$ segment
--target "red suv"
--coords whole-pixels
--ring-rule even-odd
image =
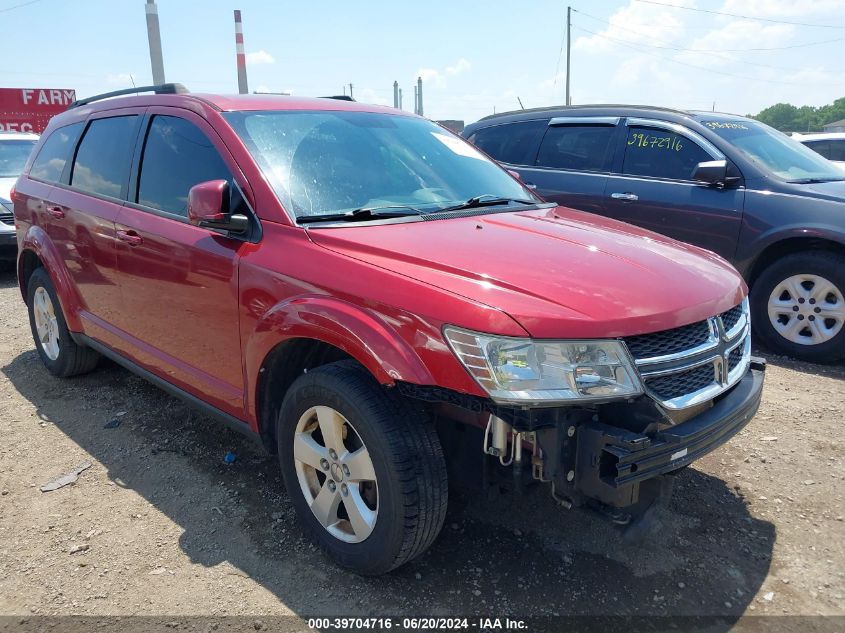
[[[342,565],[364,574],[385,573],[425,551],[442,528],[449,480],[519,488],[534,481],[549,482],[553,496],[565,507],[589,505],[623,524],[642,525],[648,509],[666,496],[673,474],[733,436],[759,407],[764,364],[750,357],[750,326],[744,282],[730,264],[709,252],[615,221],[542,202],[516,179],[463,140],[428,120],[396,110],[330,99],[186,94],[178,85],[164,85],[150,95],[80,101],[50,122],[13,192],[19,249],[18,274],[39,355],[50,372],[65,377],[93,370],[100,355],[111,358],[278,453],[285,484],[305,530]]]

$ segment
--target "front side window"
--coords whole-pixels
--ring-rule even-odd
[[[35,141],[27,140],[2,140],[0,137],[0,178],[9,178],[19,176],[22,172],[30,153],[35,145]]]
[[[550,127],[543,138],[537,158],[537,166],[584,171],[609,171],[612,158],[612,143],[616,127],[607,125],[560,125]]]
[[[693,170],[699,162],[711,161],[715,159],[696,143],[688,137],[665,129],[631,126],[628,130],[622,173],[628,175],[646,176],[677,180],[690,180]]]
[[[228,113],[224,115],[246,145],[268,179],[285,208],[297,217],[348,212],[363,208],[408,207],[420,213],[434,212],[478,196],[492,196],[512,200],[528,199],[532,204],[538,201],[502,169],[467,142],[429,121],[406,116],[381,113],[342,111],[256,111]]]
[[[143,153],[138,189],[137,202],[148,207],[186,217],[189,190],[195,185],[210,180],[226,180],[232,183],[232,176],[216,148],[201,130],[189,121],[176,117],[159,115],[154,117],[150,126]]]
[[[44,142],[35,159],[30,170],[30,177],[42,181],[54,183],[60,182],[65,166],[70,157],[76,142],[84,126],[83,121],[54,130]]]
[[[783,180],[793,183],[843,180],[842,171],[823,157],[801,143],[762,123],[745,119],[727,120],[711,117],[701,118],[702,124],[741,152],[765,171]]]
[[[78,148],[71,175],[71,186],[86,192],[122,199],[130,168],[131,154],[136,135],[135,130],[137,115],[96,119],[91,122]]]
[[[523,121],[498,125],[481,129],[472,135],[470,140],[480,149],[496,160],[513,165],[532,165],[536,152],[537,140],[547,125],[547,119],[534,121]]]

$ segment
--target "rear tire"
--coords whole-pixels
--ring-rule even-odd
[[[448,497],[445,459],[432,423],[422,410],[381,386],[363,367],[350,360],[320,366],[299,377],[287,391],[277,423],[276,434],[279,457],[284,481],[300,521],[308,535],[340,565],[362,575],[379,575],[389,572],[424,552],[440,533],[445,517]]]
[[[100,357],[94,350],[76,343],[71,336],[66,323],[57,294],[49,276],[44,268],[37,268],[27,281],[27,302],[30,324],[37,351],[42,361],[50,373],[59,377],[68,377],[90,372],[95,368]]]
[[[769,265],[757,279],[751,290],[752,323],[758,337],[773,351],[809,362],[832,362],[845,358],[845,256],[832,252],[818,251],[797,253],[782,258]]]

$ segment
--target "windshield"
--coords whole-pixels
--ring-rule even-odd
[[[35,141],[27,140],[6,140],[0,139],[0,177],[18,177],[22,172],[31,151],[35,144]]]
[[[795,140],[764,124],[754,121],[739,119],[708,118],[701,118],[701,123],[731,144],[767,171],[784,180],[792,182],[844,180],[842,172],[827,160]]]
[[[463,140],[430,121],[406,116],[377,113],[338,111],[252,111],[229,113],[225,116],[244,142],[270,182],[283,205],[298,218],[346,212],[358,209],[409,208],[425,214],[466,202],[470,198],[489,195],[497,198],[536,201],[529,192],[503,170]]]

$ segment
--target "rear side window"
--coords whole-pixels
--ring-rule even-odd
[[[628,132],[623,169],[624,174],[656,177],[679,180],[690,180],[693,169],[700,162],[714,160],[705,150],[688,137],[666,130],[643,127],[629,127]]]
[[[70,183],[73,187],[87,192],[115,198],[125,198],[125,188],[129,173],[132,149],[135,143],[137,116],[126,116],[96,119],[91,122],[79,146],[74,163]]]
[[[176,117],[160,115],[153,118],[147,137],[143,154],[137,200],[139,204],[181,216],[187,216],[188,193],[192,186],[205,181],[223,179],[232,183],[232,176],[219,153],[202,131],[189,121]]]
[[[845,161],[845,139],[842,140],[834,139],[818,141],[811,141],[805,143],[808,147],[829,160],[840,161]]]
[[[59,183],[66,164],[70,157],[76,142],[85,123],[80,122],[57,129],[51,133],[42,146],[30,169],[30,177],[41,181]]]
[[[537,120],[503,124],[478,130],[470,139],[477,147],[496,160],[505,163],[517,165],[533,165],[537,142],[540,136],[547,125],[547,120]]]
[[[537,165],[552,168],[586,171],[610,171],[612,156],[612,143],[616,129],[614,126],[582,125],[563,125],[549,127],[542,141],[537,159]]]

